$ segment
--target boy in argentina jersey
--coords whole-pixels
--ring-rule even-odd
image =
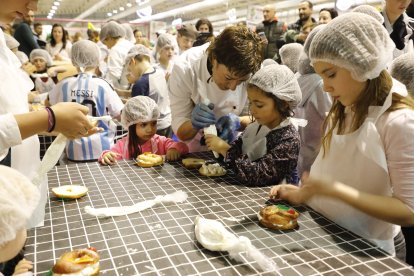
[[[98,46],[93,42],[86,40],[82,40],[74,44],[72,48],[72,62],[77,68],[79,73],[77,76],[64,79],[58,83],[56,87],[49,93],[49,101],[51,105],[61,102],[76,102],[89,107],[89,115],[94,116],[100,116],[109,115],[113,118],[120,118],[120,114],[123,107],[123,103],[111,86],[103,79],[96,77],[95,73],[96,69],[99,65],[100,53]],[[94,134],[88,137],[68,141],[66,147],[66,152],[68,160],[77,162],[82,161],[96,161],[100,155],[102,151],[110,149],[113,144],[116,131],[116,125],[110,121],[110,123],[99,121],[97,125],[105,130],[103,132]]]

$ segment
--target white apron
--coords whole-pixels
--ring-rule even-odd
[[[5,43],[3,34],[0,30],[0,114],[4,114],[8,113],[17,114],[25,113],[29,112],[28,101],[28,94],[33,87],[33,83],[27,74],[19,68],[21,65],[16,57],[7,47]],[[11,167],[19,171],[30,179],[34,177],[36,171],[40,165],[40,146],[38,136],[34,135],[22,141],[22,144],[15,146],[11,148]],[[39,203],[28,223],[28,229],[39,225],[43,225],[47,192],[47,177],[46,180],[40,187],[40,198]]]
[[[382,141],[375,124],[380,116],[390,107],[392,99],[392,93],[390,93],[382,107],[370,107],[367,119],[359,129],[352,133],[341,135],[333,135],[330,145],[328,154],[323,158],[323,150],[320,151],[314,163],[311,168],[310,175],[314,177],[339,181],[366,193],[387,196],[392,196],[392,192],[391,183],[388,171],[386,157]],[[375,218],[362,212],[339,200],[320,196],[314,196],[307,204],[318,212],[345,228],[369,240],[390,254],[395,255],[395,249],[393,239],[400,230],[400,226],[395,225]],[[402,84],[395,81],[392,91],[403,95],[407,93]]]

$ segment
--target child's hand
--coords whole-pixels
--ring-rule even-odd
[[[227,152],[230,148],[230,146],[227,142],[215,135],[207,134],[205,137],[206,145],[207,145],[209,150],[215,151],[223,155],[224,156],[226,156]]]
[[[121,155],[119,154],[111,151],[106,153],[105,153],[102,158],[101,163],[104,165],[112,165],[116,163],[117,161],[117,159],[115,159]]]
[[[16,275],[21,274],[27,272],[33,268],[33,263],[31,261],[24,259],[23,259],[16,265],[13,276],[14,275]]]
[[[168,151],[167,149],[166,158],[168,161],[175,161],[179,159],[181,155],[179,151],[178,150],[174,148],[170,148]]]

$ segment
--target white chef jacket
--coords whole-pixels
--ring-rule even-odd
[[[403,13],[404,20],[403,21],[405,22],[407,31],[407,35],[405,37],[405,47],[401,50],[395,48],[393,52],[393,59],[394,59],[403,54],[414,51],[413,39],[412,41],[410,38],[413,34],[413,30],[409,27],[409,19],[410,19],[406,13]],[[385,11],[383,11],[382,14],[384,18],[384,25],[390,35],[393,31],[393,27],[389,21]]]
[[[107,62],[107,72],[105,78],[109,82],[116,88],[123,89],[128,89],[129,85],[126,77],[127,73],[127,66],[125,60],[129,51],[133,46],[131,42],[122,38],[117,41],[117,42],[109,51]]]
[[[0,158],[3,159],[11,146],[11,167],[19,171],[30,179],[34,177],[36,171],[40,165],[40,148],[38,136],[34,135],[22,141],[17,123],[12,114],[18,114],[30,112],[27,101],[28,93],[33,87],[33,83],[27,74],[20,69],[20,63],[16,56],[9,50],[5,43],[3,32],[0,29],[0,117],[1,121],[0,126]],[[41,198],[38,205],[27,227],[33,227],[43,222],[44,217],[47,189],[47,181],[40,185]]]
[[[191,121],[191,114],[195,105],[199,103],[204,102],[204,98],[207,98],[209,102],[215,105],[213,112],[214,112],[216,119],[229,113],[240,115],[247,101],[247,82],[244,82],[237,86],[235,91],[227,90],[222,90],[216,85],[212,79],[208,82],[211,76],[207,68],[207,63],[208,55],[206,50],[209,46],[209,42],[201,46],[191,48],[181,55],[175,62],[169,81],[170,99],[172,115],[172,128],[175,133],[184,122]],[[208,149],[200,145],[199,141],[202,135],[200,130],[199,133],[192,139],[186,142],[189,147],[190,152],[194,152]]]
[[[67,47],[63,48],[63,44],[62,42],[58,43],[54,46],[52,46],[49,42],[46,46],[46,50],[48,51],[52,58],[54,58],[54,56],[59,54],[62,58],[63,60],[67,61],[71,61],[71,55],[72,43],[69,41],[66,42],[66,46]]]

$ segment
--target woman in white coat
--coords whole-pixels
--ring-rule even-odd
[[[216,124],[219,136],[228,142],[232,142],[235,138],[235,132],[243,129],[251,121],[247,116],[239,117],[247,102],[246,86],[251,74],[259,69],[262,61],[262,44],[259,36],[244,27],[227,27],[211,44],[207,43],[201,46],[189,49],[176,60],[169,80],[170,98],[172,114],[172,127],[174,132],[180,140],[187,142],[191,152],[208,150],[200,144],[203,128]]]
[[[309,177],[304,176],[300,187],[286,184],[276,186],[271,189],[270,196],[287,200],[293,203],[306,203],[318,212],[342,226],[367,239],[391,254],[396,254],[400,259],[405,259],[405,245],[399,225],[414,226],[414,102],[407,94],[405,86],[390,77],[386,69],[387,64],[391,61],[394,44],[381,24],[371,16],[358,13],[348,13],[334,19],[315,36],[311,44],[309,56],[317,73],[323,78],[325,91],[331,94],[335,101],[324,123],[325,134],[322,139],[322,147],[311,169]]]

